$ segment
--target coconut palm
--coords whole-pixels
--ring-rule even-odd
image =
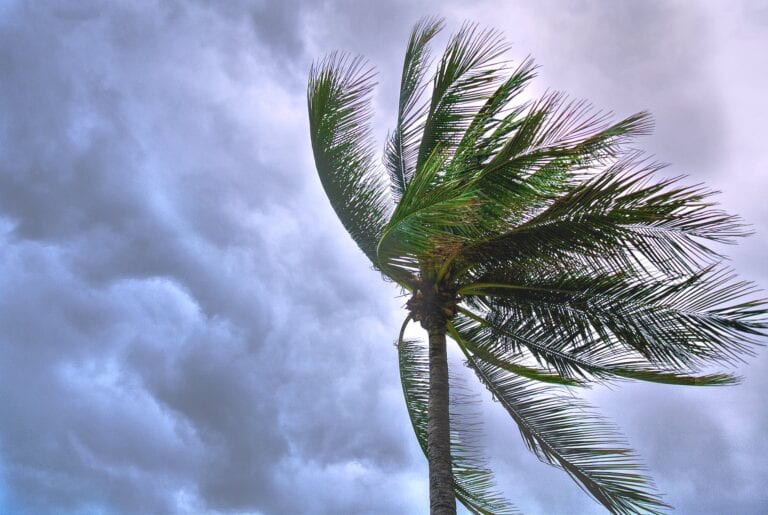
[[[501,497],[477,445],[476,424],[449,396],[446,338],[450,337],[475,375],[514,420],[528,448],[542,461],[563,469],[590,495],[613,513],[660,512],[667,508],[635,457],[612,427],[573,395],[574,388],[633,379],[680,385],[729,385],[738,380],[729,374],[707,372],[708,365],[729,365],[748,353],[765,330],[765,301],[752,299],[753,287],[722,266],[714,244],[729,243],[746,232],[740,219],[716,209],[706,187],[681,185],[681,178],[657,178],[660,165],[629,146],[635,137],[649,132],[651,121],[643,112],[618,121],[560,93],[547,93],[537,99],[521,99],[525,86],[536,76],[529,58],[514,66],[501,58],[508,48],[498,33],[466,23],[451,39],[435,67],[430,64],[428,44],[442,28],[442,20],[424,19],[413,28],[405,54],[396,125],[384,148],[384,173],[375,158],[369,123],[374,73],[362,58],[334,53],[312,66],[307,90],[311,140],[320,180],[341,222],[375,268],[410,296],[397,345],[405,402],[417,439],[429,462],[431,513],[455,513],[456,498],[474,513],[515,513],[515,507]],[[406,337],[406,326],[417,321],[427,332],[427,344]]]

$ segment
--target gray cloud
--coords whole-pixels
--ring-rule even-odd
[[[609,8],[598,2],[466,6],[462,3],[270,2],[7,2],[0,10],[0,358],[0,512],[25,513],[420,513],[426,510],[426,466],[414,439],[402,401],[393,342],[402,313],[396,290],[381,282],[335,220],[313,171],[304,110],[304,79],[311,60],[335,48],[365,54],[381,72],[375,132],[382,137],[391,123],[403,47],[410,26],[419,16],[444,11],[452,28],[466,17],[506,31],[517,58],[532,53],[544,66],[537,88],[563,89],[623,115],[646,107],[655,111],[660,131],[644,143],[661,157],[726,190],[726,208],[740,211],[765,232],[766,217],[758,194],[765,189],[766,162],[758,132],[766,73],[755,64],[765,45],[763,8],[751,1],[725,9],[714,3],[694,8],[679,2],[648,2]],[[762,513],[768,505],[763,489],[768,469],[752,457],[766,454],[761,431],[768,419],[761,397],[766,360],[763,355],[741,372],[749,378],[744,386],[716,392],[635,387],[596,394],[594,400],[621,424],[680,513]],[[563,474],[537,463],[524,449],[512,424],[496,405],[486,400],[487,443],[502,487],[526,513],[600,512]],[[760,256],[765,246],[754,239],[735,252],[735,263],[766,284]]]

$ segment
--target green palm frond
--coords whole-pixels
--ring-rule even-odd
[[[553,92],[534,102],[520,117],[516,127],[500,141],[491,139],[490,143],[498,146],[500,142],[504,142],[485,165],[483,173],[487,175],[496,174],[507,180],[518,180],[530,170],[535,169],[555,159],[564,160],[578,170],[604,161],[616,155],[623,143],[635,137],[649,133],[651,122],[647,113],[639,113],[612,124],[610,114],[596,111],[585,101],[568,100],[563,93]]]
[[[522,377],[542,382],[568,386],[583,386],[587,385],[582,381],[545,370],[538,369],[534,367],[521,364],[518,360],[522,361],[525,357],[522,353],[500,352],[492,350],[492,346],[476,344],[473,332],[466,329],[470,324],[460,322],[457,326],[448,321],[447,326],[448,333],[465,353],[470,353],[476,358],[494,366]]]
[[[464,168],[471,170],[478,167],[497,152],[504,139],[518,124],[523,108],[518,106],[512,106],[511,102],[523,91],[526,86],[535,76],[535,67],[531,59],[525,59],[498,87],[488,98],[471,121],[455,151],[455,160],[462,162]]]
[[[645,475],[634,454],[615,430],[582,401],[555,391],[551,388],[517,376],[465,353],[467,364],[515,421],[528,448],[543,462],[562,468],[586,491],[613,513],[659,513],[668,506],[660,498],[651,479]]]
[[[518,513],[514,506],[495,492],[495,481],[476,443],[476,421],[461,417],[453,410],[451,421],[451,454],[455,495],[470,512],[480,514],[496,514],[500,515]],[[426,457],[427,455],[427,441],[429,382],[429,368],[427,347],[418,341],[404,338],[404,331],[410,319],[405,319],[397,345],[401,379],[407,410],[419,443]],[[452,404],[457,403],[454,397]]]
[[[438,262],[446,249],[461,246],[475,237],[482,222],[471,207],[477,201],[465,188],[461,179],[447,180],[440,174],[448,164],[448,156],[436,149],[413,178],[396,208],[382,235],[377,248],[377,255],[383,269],[398,279],[407,274],[414,274],[429,261]]]
[[[466,188],[476,200],[472,207],[477,213],[473,218],[485,221],[483,228],[474,224],[476,237],[447,256],[442,266],[441,276],[453,268],[454,276],[473,268],[503,261],[512,253],[513,239],[533,219],[597,173],[595,167],[616,158],[622,142],[647,132],[651,124],[646,114],[640,113],[616,123],[610,123],[608,115],[595,112],[584,102],[566,102],[561,94],[551,94],[522,111],[515,111],[511,116],[520,116],[514,129],[505,134],[506,142],[483,143],[473,154],[468,151],[454,159],[452,168],[458,168],[461,175],[470,175]],[[517,259],[526,257],[518,254]]]
[[[734,275],[727,270],[709,268],[685,279],[673,281],[641,281],[619,275],[607,276],[572,276],[538,281],[530,277],[519,283],[479,283],[467,285],[458,291],[460,295],[480,297],[499,324],[506,327],[531,326],[535,322],[537,337],[549,341],[559,341],[559,348],[586,349],[592,353],[604,352],[609,353],[636,352],[650,364],[675,369],[696,369],[709,363],[731,364],[741,356],[748,355],[767,326],[764,320],[767,312],[763,299],[743,300],[755,292],[754,286],[747,282],[734,280]]]
[[[545,367],[545,373],[556,373],[565,380],[575,381],[582,385],[595,381],[600,382],[621,379],[633,379],[672,385],[701,386],[724,386],[738,383],[739,378],[724,373],[706,374],[697,374],[695,370],[666,367],[649,363],[642,355],[629,349],[607,345],[586,346],[578,347],[571,344],[577,331],[564,335],[545,326],[522,322],[514,324],[492,315],[483,317],[461,307],[453,325],[464,341],[473,344],[462,346],[478,358],[490,364],[499,366],[494,360],[505,362],[522,361],[529,357]],[[540,380],[535,377],[500,366],[505,369],[523,377]],[[485,359],[484,355],[490,355],[495,359]],[[481,352],[474,352],[472,347],[478,348]]]
[[[545,208],[512,227],[506,232],[476,243],[464,251],[468,261],[486,267],[498,266],[508,260],[554,262],[577,255],[602,264],[607,268],[620,270],[653,268],[665,276],[678,276],[688,274],[721,258],[707,242],[732,243],[735,238],[748,234],[739,218],[715,209],[711,199],[713,193],[699,186],[679,186],[680,178],[650,181],[661,166],[643,159],[639,153],[630,153],[599,174],[550,200]]]
[[[377,267],[376,246],[391,209],[384,177],[374,165],[369,123],[370,113],[370,94],[374,85],[372,69],[359,57],[351,57],[341,54],[333,54],[312,66],[307,92],[309,113],[310,133],[316,166],[323,186],[332,205],[342,223],[358,245]]]
[[[623,142],[648,132],[651,122],[645,113],[639,113],[612,124],[609,115],[595,111],[584,101],[566,101],[562,94],[552,93],[534,103],[520,119],[519,126],[508,137],[506,141],[482,167],[475,181],[478,195],[489,199],[492,207],[487,214],[499,219],[498,231],[503,233],[530,219],[595,173],[598,168],[617,156]]]
[[[430,105],[424,125],[424,129],[417,161],[417,170],[438,146],[448,152],[453,151],[467,128],[488,97],[492,95],[502,81],[504,68],[498,61],[500,56],[506,51],[507,45],[497,31],[479,29],[475,24],[465,24],[451,39],[439,63],[433,82],[433,89]]]
[[[397,126],[388,139],[385,154],[385,162],[389,171],[392,184],[392,190],[396,201],[400,199],[414,173],[419,150],[422,125],[429,105],[421,100],[425,87],[424,80],[429,64],[429,51],[428,44],[443,27],[443,21],[435,18],[424,18],[413,28],[405,55],[400,90]]]

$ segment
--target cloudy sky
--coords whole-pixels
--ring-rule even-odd
[[[427,511],[426,464],[413,435],[402,400],[393,341],[404,313],[397,289],[381,281],[336,221],[313,169],[305,109],[305,80],[312,59],[338,48],[366,55],[379,71],[375,126],[380,142],[394,118],[399,69],[409,28],[426,13],[445,16],[450,31],[467,19],[502,30],[513,44],[512,59],[533,55],[542,68],[532,92],[559,89],[623,116],[646,108],[655,115],[656,131],[641,145],[680,172],[723,191],[721,204],[752,222],[757,234],[729,251],[742,275],[766,288],[768,157],[764,125],[768,115],[768,7],[764,1],[433,1],[149,1],[143,2],[2,0],[0,10],[0,512],[25,514],[244,513],[273,514],[407,514]],[[768,351],[736,369],[745,384],[720,390],[638,385],[591,392],[591,399],[622,428],[649,468],[666,500],[684,514],[768,513],[768,403]],[[484,399],[487,447],[502,490],[527,514],[603,513],[563,474],[526,454],[512,421],[478,389]]]

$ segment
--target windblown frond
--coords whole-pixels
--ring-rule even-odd
[[[476,168],[497,152],[504,139],[520,120],[523,109],[519,107],[511,106],[512,100],[523,91],[525,87],[535,76],[535,67],[531,59],[525,59],[498,87],[488,98],[472,119],[455,151],[455,160],[462,162],[465,172]]]
[[[448,333],[464,352],[471,353],[474,357],[491,365],[522,377],[543,382],[568,386],[585,386],[583,382],[563,375],[521,364],[517,360],[522,360],[526,357],[521,353],[499,352],[486,344],[476,344],[475,330],[471,332],[467,329],[471,322],[455,325],[451,322],[447,322]]]
[[[483,166],[476,179],[478,194],[490,199],[494,215],[502,224],[498,226],[502,233],[532,217],[583,181],[596,173],[596,168],[607,163],[619,154],[622,143],[634,137],[648,132],[651,123],[646,113],[639,113],[616,123],[610,123],[610,115],[594,111],[585,101],[567,101],[561,93],[552,93],[535,102],[519,119],[518,125],[503,142],[491,142],[498,148]]]
[[[414,172],[418,155],[422,127],[429,104],[422,101],[422,94],[425,88],[424,80],[429,64],[429,53],[428,44],[443,27],[443,21],[435,18],[424,18],[413,28],[405,55],[400,90],[397,125],[394,131],[388,139],[385,155],[385,160],[392,183],[392,189],[396,202],[400,199]]]
[[[624,347],[601,344],[593,346],[573,345],[578,328],[563,337],[559,332],[546,326],[527,321],[515,324],[501,316],[492,314],[483,317],[461,307],[453,323],[463,340],[473,344],[463,346],[486,363],[495,364],[493,360],[484,357],[488,355],[503,362],[533,360],[544,366],[547,373],[556,373],[565,380],[577,381],[581,384],[619,379],[635,379],[666,384],[700,386],[722,386],[738,383],[738,378],[722,373],[697,375],[696,370],[668,367],[650,363],[640,354]],[[498,367],[525,377],[542,380],[504,367]],[[474,353],[473,347],[480,350]]]
[[[465,258],[476,267],[502,266],[509,261],[537,260],[541,262],[556,262],[577,254],[613,270],[640,270],[652,267],[659,273],[672,277],[689,274],[721,258],[706,242],[732,243],[736,237],[747,235],[743,223],[736,217],[715,209],[710,199],[713,193],[699,186],[689,187],[679,185],[680,178],[651,181],[661,165],[644,161],[639,153],[631,153],[583,183],[568,188],[559,195],[551,197],[544,205],[532,202],[534,210],[502,233],[474,243],[463,250]]]
[[[609,123],[607,115],[593,112],[584,102],[565,103],[562,95],[552,93],[523,112],[513,112],[519,119],[503,144],[497,140],[490,143],[492,150],[482,147],[477,150],[474,159],[463,156],[460,163],[453,162],[448,172],[469,175],[465,189],[473,193],[475,218],[484,221],[484,226],[474,225],[475,237],[457,249],[445,253],[441,275],[452,269],[454,276],[464,274],[468,270],[496,265],[513,257],[519,260],[526,255],[517,256],[514,237],[530,223],[591,177],[599,173],[596,168],[617,158],[622,141],[648,131],[649,123],[643,112],[613,124]],[[466,170],[460,165],[470,163]]]
[[[550,387],[535,383],[483,362],[466,352],[467,364],[515,421],[528,448],[542,461],[562,468],[586,491],[613,513],[659,513],[668,506],[660,499],[651,480],[645,475],[634,454],[610,426],[594,413],[593,409],[582,401],[555,391]]]
[[[485,307],[490,315],[490,323],[511,332],[529,335],[530,339],[549,342],[548,346],[561,351],[568,349],[584,356],[610,355],[625,358],[635,354],[649,366],[672,370],[695,370],[712,363],[731,364],[742,356],[750,354],[759,341],[754,338],[766,334],[765,300],[749,299],[755,288],[749,282],[735,281],[730,271],[709,268],[687,278],[673,281],[640,280],[626,275],[584,276],[575,271],[566,276],[545,278],[526,275],[495,276],[495,282],[480,282],[464,286],[458,293],[473,298],[469,302]]]
[[[372,71],[361,58],[354,58],[341,54],[333,54],[312,66],[308,87],[308,100],[310,131],[316,166],[323,186],[329,199],[341,222],[358,245],[377,267],[376,246],[388,217],[390,207],[384,178],[374,165],[372,144],[368,122],[370,115],[370,94],[374,84]]]
[[[473,24],[465,24],[451,39],[443,55],[434,78],[431,101],[424,127],[417,163],[417,170],[437,148],[450,152],[456,147],[465,131],[487,98],[492,95],[502,80],[504,68],[498,61],[508,47],[498,32],[493,30],[482,30]]]
[[[461,180],[445,181],[441,174],[447,162],[447,156],[436,149],[415,175],[397,206],[380,239],[377,250],[378,259],[383,269],[395,278],[408,274],[415,275],[424,264],[431,259],[439,260],[441,251],[447,246],[460,246],[471,239],[477,228],[466,218],[474,213],[470,208],[475,201],[470,192],[463,192]]]
[[[476,443],[476,422],[457,415],[456,410],[452,408],[451,427],[451,455],[455,496],[473,513],[484,514],[507,514],[518,513],[515,507],[495,492],[495,481]],[[405,339],[403,333],[409,319],[404,322],[397,345],[399,357],[401,381],[409,416],[419,443],[426,457],[427,455],[427,441],[429,382],[429,366],[426,346],[418,341]],[[456,400],[454,396],[451,403],[455,406]]]

